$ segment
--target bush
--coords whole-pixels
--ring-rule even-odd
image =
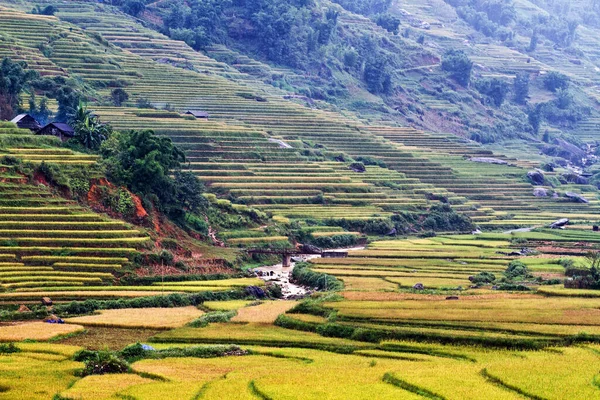
[[[10,354],[14,353],[21,352],[21,348],[20,350],[15,344],[11,342],[12,343],[4,343],[0,344],[0,354],[4,355],[5,354]]]
[[[514,260],[509,263],[509,265],[505,271],[505,276],[509,279],[514,279],[520,277],[526,278],[531,276],[528,269],[525,264],[518,260]]]
[[[494,274],[487,272],[483,271],[485,272],[481,272],[474,276],[470,277],[469,278],[470,281],[477,285],[486,284],[488,284],[494,282],[496,278]]]
[[[442,69],[450,74],[450,76],[463,86],[468,86],[470,80],[473,63],[463,50],[450,49],[442,56]]]
[[[316,272],[311,270],[308,263],[297,263],[292,272],[292,279],[301,284],[306,286],[315,287],[319,290],[341,290],[343,287],[343,283],[333,276],[326,274]]]
[[[544,87],[548,90],[555,92],[560,89],[563,90],[568,88],[569,82],[569,78],[565,75],[559,72],[551,71],[544,76],[543,81]]]
[[[237,310],[231,310],[229,311],[220,311],[210,312],[203,315],[197,319],[189,323],[188,326],[199,328],[200,327],[204,327],[211,323],[222,323],[227,322],[237,314]]]
[[[86,353],[86,357],[83,361],[85,365],[84,369],[82,372],[82,376],[107,374],[126,373],[130,371],[129,365],[126,361],[110,351],[98,351],[96,352],[92,352]]]
[[[508,83],[500,79],[496,78],[487,78],[478,80],[475,85],[477,90],[481,93],[491,98],[493,102],[496,107],[500,107],[504,101],[506,96],[509,91],[509,87]]]

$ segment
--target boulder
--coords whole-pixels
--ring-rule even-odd
[[[527,176],[534,185],[543,185],[545,181],[545,177],[543,173],[539,170],[532,170],[527,173]]]
[[[566,192],[564,196],[570,200],[570,201],[578,203],[589,203],[589,201],[581,195],[573,192]]]
[[[424,290],[425,288],[423,284],[421,283],[416,283],[413,287],[414,290]]]
[[[546,197],[548,196],[548,192],[546,189],[539,187],[537,187],[533,189],[533,195],[536,197]]]
[[[316,246],[309,244],[303,244],[300,246],[301,250],[305,253],[312,254],[320,254],[322,253],[322,249]]]
[[[554,229],[561,228],[568,224],[569,223],[569,219],[565,218],[562,218],[550,224],[549,227]]]
[[[245,290],[248,295],[254,297],[259,298],[263,298],[267,297],[265,292],[262,288],[255,286],[247,286]]]
[[[561,177],[568,183],[571,183],[576,184],[585,185],[589,184],[589,179],[575,173],[571,173],[569,174],[565,174]]]

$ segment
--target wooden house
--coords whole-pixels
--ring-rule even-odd
[[[35,132],[39,130],[41,126],[35,118],[30,115],[25,113],[26,114],[20,114],[18,115],[9,122],[11,122],[17,125],[18,128],[24,129],[28,129]]]
[[[37,131],[36,134],[41,135],[50,135],[58,137],[63,141],[68,140],[74,137],[75,133],[74,129],[70,125],[63,123],[53,122],[46,125]]]
[[[207,119],[209,118],[209,116],[208,112],[204,111],[196,110],[189,110],[184,114],[188,115],[192,115],[196,118]]]

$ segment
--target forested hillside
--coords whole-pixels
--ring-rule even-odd
[[[385,119],[429,129],[455,133],[482,143],[491,143],[511,139],[522,139],[540,148],[563,139],[582,148],[597,117],[597,92],[593,85],[598,73],[595,35],[598,6],[592,1],[571,2],[455,1],[430,0],[426,2],[396,1],[301,1],[297,2],[271,1],[186,2],[176,1],[144,2],[136,0],[122,2],[123,10],[144,20],[152,27],[238,69],[251,74],[270,84],[315,100],[322,100],[357,111],[365,118]],[[557,149],[545,149],[551,153]]]

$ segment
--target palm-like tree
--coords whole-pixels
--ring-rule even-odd
[[[111,132],[112,131],[110,125],[102,124],[98,116],[92,113],[83,102],[80,102],[74,113],[71,116],[70,121],[75,131],[75,137],[85,147],[93,150],[97,150],[102,142],[107,139]]]

